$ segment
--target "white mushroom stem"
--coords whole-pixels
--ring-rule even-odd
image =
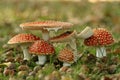
[[[78,50],[74,50],[73,52],[74,56],[74,61],[76,62],[79,58],[77,51]]]
[[[25,45],[21,45],[21,49],[23,50],[24,60],[30,60],[31,55],[28,53],[27,46]]]
[[[76,47],[76,39],[72,38],[68,43],[72,49],[77,50]]]
[[[38,62],[35,63],[39,65],[44,65],[47,59],[46,60],[46,56],[42,55],[39,55],[38,58]]]
[[[66,62],[65,62],[64,61],[63,66],[71,66],[71,64]]]
[[[42,36],[43,40],[48,41],[49,39],[49,32],[46,30],[42,30]]]
[[[70,46],[74,51],[73,50],[74,56],[74,61],[76,62],[78,58],[78,56],[76,44],[76,39],[74,38],[72,38],[68,43]]]
[[[102,58],[102,57],[106,56],[106,51],[105,47],[97,47],[96,52],[96,57]]]

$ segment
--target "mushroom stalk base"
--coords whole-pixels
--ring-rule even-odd
[[[101,58],[105,56],[106,56],[106,51],[105,47],[98,47],[96,50],[96,57]]]
[[[42,32],[42,36],[43,40],[48,41],[49,39],[49,32],[47,30],[43,30]]]
[[[44,65],[46,61],[46,56],[42,55],[39,55],[38,58],[38,62],[35,63],[39,65]]]
[[[71,66],[71,64],[66,62],[65,62],[64,61],[63,66]]]
[[[73,52],[74,54],[74,61],[76,62],[79,58],[77,51],[78,50],[74,50]]]
[[[27,46],[23,45],[21,47],[22,51],[23,49],[24,60],[30,60],[31,55],[28,53]]]

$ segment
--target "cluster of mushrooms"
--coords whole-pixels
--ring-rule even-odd
[[[70,31],[68,29],[72,28],[73,24],[68,22],[54,21],[40,21],[38,22],[29,22],[20,24],[20,27],[24,30],[41,30],[42,32],[42,38],[36,36],[30,33],[22,33],[15,36],[8,41],[8,44],[20,44],[22,51],[23,49],[24,60],[28,60],[28,62],[31,58],[31,55],[37,55],[38,57],[38,62],[35,63],[38,65],[44,65],[47,59],[46,55],[54,55],[55,53],[55,49],[53,45],[55,43],[66,43],[66,44],[65,48],[60,51],[57,57],[58,57],[58,60],[63,62],[63,66],[70,66],[70,65],[80,59],[78,58],[80,57],[77,50],[76,39],[79,38],[84,39],[84,44],[87,46],[94,46],[96,49],[96,57],[101,58],[105,56],[106,56],[106,51],[105,46],[113,43],[114,41],[114,40],[111,33],[105,29],[103,28],[99,28],[91,29],[90,27],[86,27],[84,30],[79,33],[76,32],[76,30]],[[51,30],[57,32],[59,30],[63,30],[67,31],[57,36],[52,37],[49,35]]]

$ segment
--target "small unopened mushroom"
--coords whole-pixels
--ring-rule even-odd
[[[102,58],[100,57],[106,56],[106,50],[104,46],[111,44],[115,41],[114,40],[111,33],[105,29],[103,28],[97,28],[93,30],[94,34],[94,35],[84,40],[84,44],[88,46],[96,46],[97,48],[96,53],[96,57]]]
[[[45,41],[49,40],[49,31],[53,30],[57,32],[59,29],[66,29],[70,28],[73,24],[67,22],[53,21],[39,21],[37,22],[29,22],[20,24],[20,27],[25,30],[41,30],[42,32],[42,36]]]
[[[29,54],[27,49],[31,42],[36,42],[34,41],[40,40],[40,38],[32,34],[20,33],[22,34],[19,34],[15,36],[8,41],[8,44],[20,44],[23,51],[24,59],[25,60],[30,60],[30,54]]]
[[[66,48],[62,50],[61,50],[58,56],[58,59],[63,62],[63,66],[71,66],[71,65],[74,61],[74,56],[72,51]]]
[[[40,65],[44,65],[44,64],[46,61],[46,55],[50,55],[54,54],[54,47],[45,41],[43,40],[38,40],[40,41],[36,41],[29,49],[29,51],[31,54],[38,55],[38,60],[40,61],[36,62],[36,63]]]
[[[77,37],[79,37],[85,39],[86,39],[90,37],[94,34],[92,29],[90,27],[86,27],[83,31],[78,34]]]

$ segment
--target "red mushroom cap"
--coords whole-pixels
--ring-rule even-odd
[[[36,41],[29,49],[29,52],[33,54],[40,55],[47,55],[55,53],[54,52],[54,47],[47,42],[43,40],[38,40],[40,41]]]
[[[62,50],[61,50],[58,56],[58,59],[63,62],[73,63],[74,61],[74,56],[72,51],[66,48]]]
[[[50,38],[50,42],[68,42],[71,38],[76,37],[76,31],[75,30],[73,31],[68,31],[63,33],[58,36],[57,36]]]
[[[102,46],[111,44],[115,41],[114,40],[111,33],[109,33],[106,29],[102,28],[98,28],[93,30],[94,34],[94,35],[89,38],[88,38],[84,40],[84,44],[88,46]]]
[[[32,34],[22,33],[23,34],[19,34],[15,36],[8,41],[8,44],[13,44],[22,43],[33,42],[37,40],[40,40],[40,38]]]
[[[36,22],[29,22],[20,24],[20,28],[21,27],[24,29],[33,29],[34,30],[46,28],[55,28],[59,27],[64,28],[70,28],[73,24],[68,22],[54,21],[40,21]]]

